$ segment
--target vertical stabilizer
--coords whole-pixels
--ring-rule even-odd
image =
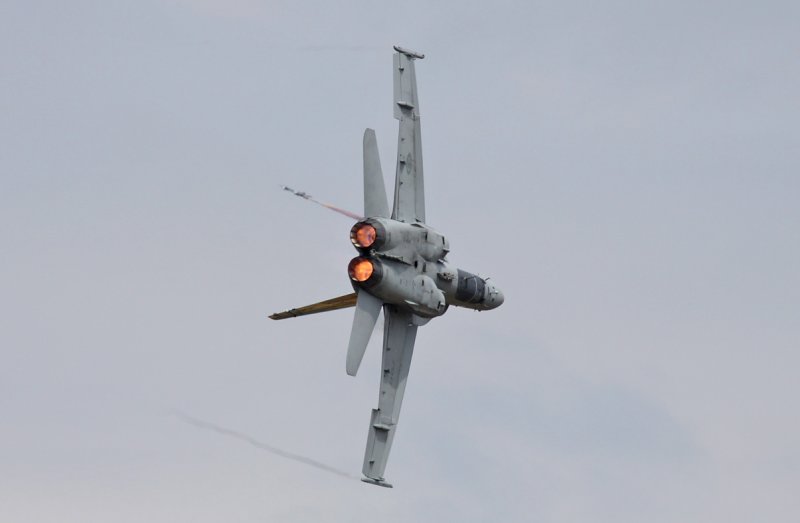
[[[378,217],[389,218],[390,214],[383,175],[382,173],[375,132],[371,129],[366,129],[363,138],[364,193],[364,217]]]
[[[361,290],[358,294],[356,303],[356,307],[347,354],[346,365],[346,370],[348,375],[355,376],[362,360],[367,346],[384,302],[365,291]]]

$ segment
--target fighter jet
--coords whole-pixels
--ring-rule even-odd
[[[395,46],[394,63],[394,117],[399,120],[399,131],[394,198],[391,208],[388,203],[374,131],[366,128],[363,139],[364,216],[350,230],[350,241],[359,254],[348,264],[348,276],[355,292],[329,300],[271,315],[271,319],[278,320],[355,306],[355,311],[346,358],[346,373],[356,375],[381,310],[384,315],[383,348],[378,408],[372,410],[363,467],[363,481],[385,487],[392,487],[383,477],[396,429],[418,328],[446,312],[451,305],[480,311],[498,308],[504,301],[504,295],[492,282],[451,265],[447,259],[450,248],[447,238],[426,224],[419,104],[415,73],[415,60],[425,58],[422,54]]]

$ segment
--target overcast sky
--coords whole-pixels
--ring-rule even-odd
[[[239,0],[39,1],[3,0],[0,11],[0,520],[26,522],[408,521],[697,522],[796,521],[800,516],[800,270],[800,9],[797,2],[355,2],[347,4]],[[502,308],[484,314],[454,309],[420,330],[401,420],[386,475],[396,488],[383,490],[270,452],[272,448],[358,477],[372,408],[376,406],[380,347],[372,344],[357,379],[345,375],[344,364],[352,310],[275,323],[266,314],[347,293],[350,220],[280,191],[283,183],[360,213],[363,128],[376,128],[387,184],[393,184],[397,123],[392,117],[392,44],[426,53],[417,64],[429,223],[449,237],[454,265],[492,278],[507,295]],[[220,428],[172,416],[171,408]]]

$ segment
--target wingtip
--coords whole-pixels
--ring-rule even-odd
[[[377,479],[366,477],[362,477],[361,481],[366,483],[375,485],[380,486],[386,488],[393,488],[392,484],[387,482],[383,479]]]
[[[394,50],[407,56],[413,58],[422,59],[426,58],[424,54],[395,45],[393,46]]]

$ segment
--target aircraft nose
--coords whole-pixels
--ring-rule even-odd
[[[487,289],[487,294],[486,298],[485,303],[489,308],[493,309],[498,307],[504,303],[504,295],[502,291],[494,285],[490,284]]]

